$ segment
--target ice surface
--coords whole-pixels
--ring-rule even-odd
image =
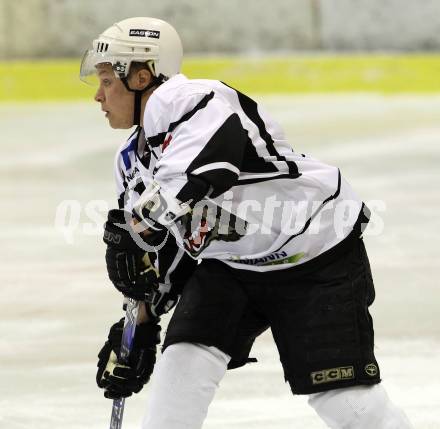
[[[97,351],[105,338],[109,325],[121,316],[120,298],[107,281],[103,259],[104,246],[95,225],[103,220],[106,206],[114,206],[113,153],[128,133],[109,129],[98,107],[92,103],[0,105],[1,154],[0,161],[1,236],[0,393],[0,429],[103,428],[108,426],[111,404],[95,386],[94,380]],[[385,386],[393,400],[404,408],[418,429],[440,428],[440,382],[438,370],[440,352],[439,273],[440,97],[349,95],[345,96],[267,97],[261,100],[272,115],[283,123],[295,150],[337,165],[365,201],[384,200],[387,211],[378,212],[386,225],[382,234],[366,236],[378,297],[372,311],[375,319],[377,356],[381,364]],[[243,429],[325,428],[302,397],[293,397],[284,381],[275,347],[269,333],[257,340],[253,353],[260,362],[227,374],[210,409],[204,429],[232,428]],[[149,388],[127,401],[123,428],[139,428]],[[71,211],[66,212],[72,228],[65,230],[55,228],[55,214],[62,200],[73,200],[79,216],[77,224]],[[96,213],[92,221],[85,210]]]

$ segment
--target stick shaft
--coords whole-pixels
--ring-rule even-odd
[[[121,342],[119,361],[122,363],[127,363],[132,346],[135,332],[139,309],[139,302],[128,297],[123,332]],[[113,400],[113,404],[110,425],[110,429],[121,429],[125,402],[125,398],[121,398]]]

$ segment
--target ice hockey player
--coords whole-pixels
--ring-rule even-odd
[[[180,73],[183,46],[174,28],[162,20],[136,16],[113,25],[94,40],[81,65],[81,79],[97,78],[99,85],[95,96],[112,128],[127,129],[138,126],[116,154],[115,168],[119,209],[110,210],[105,227],[106,263],[110,280],[122,294],[145,302],[128,367],[118,363],[122,321],[112,326],[107,341],[99,354],[97,381],[107,398],[127,397],[140,390],[153,373],[143,429],[201,429],[214,394],[227,369],[238,368],[253,360],[248,357],[255,339],[270,327],[278,350],[286,381],[295,395],[308,395],[309,404],[331,429],[404,429],[412,427],[403,412],[390,401],[382,385],[374,348],[373,324],[368,309],[376,295],[362,235],[370,213],[337,169],[293,150],[280,127],[252,98],[217,80],[189,79]],[[176,305],[164,339],[161,357],[155,367],[160,317]],[[154,261],[155,271],[146,261],[147,254]]]

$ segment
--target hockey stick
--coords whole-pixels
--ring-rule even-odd
[[[131,350],[135,332],[139,309],[139,302],[131,298],[127,298],[127,302],[124,326],[122,335],[119,360],[123,364],[127,364],[129,355]],[[125,402],[125,398],[118,399],[114,399],[113,403],[110,426],[110,429],[121,429]]]

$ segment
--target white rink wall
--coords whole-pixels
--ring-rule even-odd
[[[279,0],[271,2],[264,0],[163,0],[159,3],[140,0],[121,1],[111,0],[91,2],[86,0],[28,0],[22,1],[0,0],[0,59],[27,57],[64,57],[80,55],[89,45],[89,41],[112,23],[130,16],[153,16],[167,20],[175,26],[181,35],[187,52],[265,52],[295,50],[322,50],[434,50],[440,48],[440,2],[436,0],[403,1],[399,0]]]
[[[322,46],[327,49],[368,50],[384,49],[389,50],[437,50],[440,46],[440,2],[436,0],[419,0],[415,1],[395,0],[320,0],[320,12],[322,17],[320,24]]]
[[[187,52],[225,51],[230,52],[276,49],[278,50],[312,48],[316,45],[312,31],[313,25],[312,11],[307,0],[278,0],[274,3],[260,0],[181,0],[177,1],[167,0],[156,2],[141,0],[132,0],[124,3],[119,0],[111,0],[91,2],[84,0],[30,0],[22,1],[0,0],[0,41],[4,46],[0,48],[0,57],[39,56],[62,56],[77,55],[86,49],[94,37],[114,22],[132,16],[152,16],[166,20],[175,26],[181,36]]]

